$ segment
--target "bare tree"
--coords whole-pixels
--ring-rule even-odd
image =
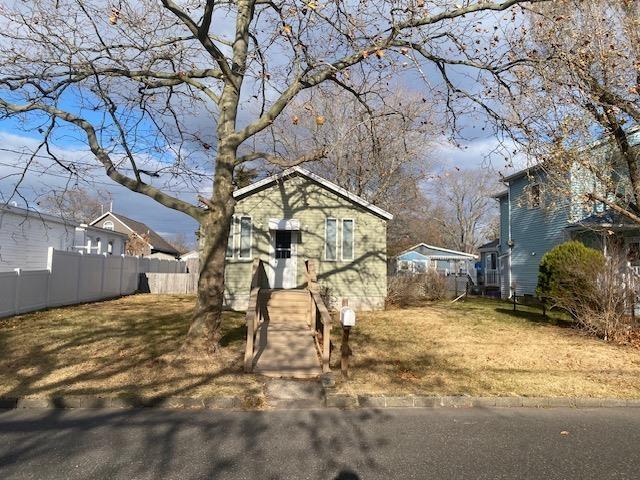
[[[486,239],[497,216],[497,206],[491,195],[497,190],[497,182],[494,174],[488,169],[471,169],[446,171],[435,180],[432,191],[434,196],[441,201],[443,212],[438,220],[449,235],[450,245],[457,250],[465,252],[472,252]]]
[[[309,101],[292,104],[291,110],[296,119],[296,125],[293,129],[289,120],[278,121],[275,128],[277,139],[292,156],[299,157],[303,152],[325,149],[325,156],[308,167],[315,172],[365,199],[394,213],[399,213],[419,196],[419,183],[425,179],[430,169],[429,163],[431,146],[442,130],[433,105],[417,95],[402,89],[390,93],[382,84],[365,87],[374,99],[365,103],[339,86],[319,89]],[[308,111],[322,112],[322,126],[318,127],[314,118],[304,113]]]
[[[445,209],[443,205],[430,198],[420,189],[416,196],[415,201],[406,205],[401,212],[395,215],[387,230],[388,254],[392,256],[419,243],[424,243],[449,248],[455,248],[450,233],[439,219],[445,218]]]
[[[149,235],[145,233],[141,234],[133,233],[132,231],[129,235],[125,244],[125,252],[127,255],[138,256],[150,255],[149,240],[150,242]]]
[[[185,346],[194,352],[206,352],[217,345],[223,300],[226,243],[234,207],[234,168],[260,158],[285,166],[321,157],[325,150],[307,152],[300,158],[286,160],[276,148],[262,148],[255,137],[269,128],[296,98],[303,98],[325,82],[333,82],[367,102],[367,94],[358,89],[362,78],[384,80],[413,65],[416,78],[424,79],[425,95],[441,100],[453,133],[459,128],[458,116],[476,108],[491,116],[494,109],[468,87],[469,72],[499,83],[516,64],[499,45],[502,37],[519,28],[515,6],[536,3],[542,0],[462,0],[458,6],[443,0],[401,2],[382,0],[356,2],[302,3],[286,0],[239,0],[230,3],[211,0],[123,0],[110,4],[95,0],[36,0],[27,2],[6,0],[0,8],[0,116],[20,118],[24,127],[39,132],[42,140],[39,150],[50,156],[60,171],[73,177],[82,165],[57,157],[50,145],[72,136],[85,141],[98,165],[112,181],[194,218],[201,225],[201,265],[196,309]],[[177,192],[189,189],[213,192],[198,198],[202,208]],[[483,24],[501,22],[500,32]],[[24,171],[28,171],[32,158],[25,159]]]
[[[517,81],[512,84],[510,93],[511,121],[518,126],[516,140],[524,146],[526,151],[549,175],[548,192],[562,198],[574,194],[578,182],[585,212],[593,211],[596,204],[605,205],[631,222],[640,223],[640,179],[638,141],[640,116],[640,2],[624,0],[559,0],[535,8],[523,38],[517,39],[519,55],[528,55],[530,59],[512,70]]]
[[[110,196],[105,192],[98,190],[93,194],[85,189],[80,187],[70,189],[56,190],[51,191],[38,201],[38,205],[45,211],[76,223],[87,223],[92,221],[102,214],[104,210],[109,208]]]
[[[178,233],[173,235],[168,238],[169,243],[181,254],[186,253],[194,249],[195,245],[195,238],[190,239],[188,236],[183,233]]]

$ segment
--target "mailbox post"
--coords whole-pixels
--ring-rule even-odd
[[[355,311],[348,306],[348,301],[343,298],[343,305],[340,311],[340,321],[342,328],[341,360],[341,370],[342,374],[345,378],[349,378],[348,369],[349,357],[353,354],[349,346],[349,336],[351,327],[355,326],[356,318]]]

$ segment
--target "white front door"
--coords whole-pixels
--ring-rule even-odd
[[[271,230],[272,240],[272,244],[270,278],[270,284],[272,288],[292,289],[296,287],[296,275],[297,271],[296,250],[296,245],[297,231],[287,230]]]

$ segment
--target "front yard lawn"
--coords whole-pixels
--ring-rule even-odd
[[[360,314],[350,340],[354,355],[351,359],[351,378],[345,382],[339,374],[340,328],[335,328],[332,366],[337,373],[337,390],[344,393],[454,395],[502,396],[511,395],[534,396],[627,397],[640,398],[640,349],[609,344],[583,334],[578,330],[569,327],[557,313],[552,314],[551,324],[542,320],[541,311],[518,306],[519,312],[513,312],[509,303],[482,299],[473,299],[453,304],[447,302],[413,308]]]
[[[340,328],[334,328],[333,370],[336,374],[337,390],[345,393],[502,396],[507,395],[544,396],[640,397],[640,349],[608,344],[567,327],[562,318],[551,318],[557,325],[543,321],[539,310],[521,308],[514,314],[509,304],[490,300],[474,299],[452,305],[448,302],[411,308],[359,314],[357,325],[350,336],[354,356],[351,361],[351,379],[344,381],[339,374]],[[239,395],[247,405],[260,405],[264,400],[264,381],[262,377],[241,373],[245,339],[244,314],[226,312],[220,353],[213,364],[168,364],[162,360],[179,348],[186,332],[194,301],[193,296],[135,295],[116,300],[50,310],[0,320],[0,397],[76,395],[94,395],[135,397]]]
[[[200,363],[168,365],[160,359],[178,350],[187,331],[190,314],[194,306],[194,296],[152,295],[135,295],[110,301],[73,306],[0,319],[0,396],[11,397],[23,396],[38,397],[62,395],[91,395],[152,397],[161,395],[196,396],[239,395],[260,398],[262,387],[255,376],[242,374],[242,363],[245,341],[244,314],[226,312],[220,355],[213,366]]]

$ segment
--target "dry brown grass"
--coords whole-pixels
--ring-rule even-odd
[[[351,377],[348,381],[338,380],[338,391],[352,393],[382,393],[393,394],[408,393],[442,395],[461,394],[495,396],[511,395],[546,396],[640,397],[640,349],[613,345],[584,335],[575,329],[543,322],[540,312],[520,307],[520,311],[514,314],[508,304],[486,300],[470,300],[459,304],[443,303],[407,309],[361,314],[351,335],[353,351]],[[335,368],[339,371],[339,339],[336,335]]]
[[[247,401],[254,403],[261,396],[262,386],[254,376],[242,374],[242,359],[245,341],[244,314],[226,313],[222,334],[221,350],[214,362],[169,365],[161,359],[178,350],[188,327],[189,316],[194,305],[194,296],[135,295],[115,300],[44,311],[0,320],[0,396],[44,396],[93,394],[109,396],[130,396],[151,397],[163,395],[185,396],[248,395]]]

